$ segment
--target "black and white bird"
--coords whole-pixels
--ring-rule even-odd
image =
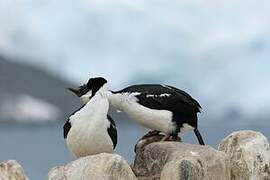
[[[167,138],[172,137],[176,140],[178,136],[188,131],[193,130],[199,142],[199,144],[204,145],[204,142],[200,133],[198,129],[198,120],[197,113],[199,113],[201,108],[200,104],[187,93],[181,90],[171,86],[166,85],[150,84],[144,84],[140,85],[136,85],[130,86],[119,91],[108,91],[108,97],[110,104],[119,110],[124,112],[129,118],[137,122],[143,126],[149,128],[153,130],[157,133],[161,132],[165,133]],[[70,90],[80,97],[85,103],[88,99],[82,97],[90,91],[85,84],[77,88],[70,88]]]
[[[67,145],[70,150],[77,158],[81,157],[105,152],[112,153],[117,143],[117,132],[116,128],[115,123],[111,117],[107,114],[109,109],[108,93],[107,82],[105,79],[92,79],[84,86],[87,86],[88,92],[81,96],[82,99],[88,99],[88,101],[79,109],[72,114],[64,125],[63,127],[64,133],[64,138],[66,139]]]

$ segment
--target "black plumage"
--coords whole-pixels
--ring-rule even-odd
[[[110,123],[110,125],[107,129],[107,131],[113,143],[114,148],[114,150],[117,144],[117,137],[118,139],[116,125],[114,121],[111,116],[107,114],[107,119]],[[64,139],[66,139],[69,132],[71,128],[71,126],[70,119],[68,119],[64,125],[63,128],[63,133]],[[70,116],[74,115],[74,114],[82,109],[85,105],[84,105],[81,107],[70,115]]]
[[[197,113],[200,112],[201,107],[199,103],[187,93],[182,90],[176,88],[171,86],[166,85],[150,84],[144,84],[140,85],[136,85],[130,86],[122,90],[112,93],[138,93],[135,95],[138,100],[138,103],[142,105],[151,109],[160,110],[167,110],[173,113],[172,121],[176,123],[175,131],[171,134],[176,137],[184,123],[186,123],[194,128],[194,132],[200,144],[204,144],[200,134],[197,128],[198,127],[197,123],[198,119],[197,117]]]
[[[165,109],[176,112],[187,113],[195,113],[200,112],[200,108],[201,108],[200,104],[188,94],[185,92],[181,90],[171,86],[164,85],[141,84],[143,85],[136,85],[130,86],[120,91],[114,93],[119,93],[130,92],[128,93],[137,92],[141,94],[135,96],[139,99],[139,103],[152,109],[155,109],[160,110],[165,108]]]
[[[66,139],[69,131],[71,128],[71,122],[70,124],[69,120],[67,120],[63,127],[63,133],[64,139]]]
[[[109,135],[112,140],[114,147],[115,148],[117,144],[117,132],[116,125],[113,119],[108,115],[107,114],[107,118],[110,122],[110,126],[107,130],[107,131]]]
[[[71,129],[71,125],[70,120],[68,117],[68,119],[64,125],[63,128],[63,133],[64,139],[66,139],[69,131]],[[75,114],[77,112],[81,110],[85,105],[86,104],[83,105],[78,109],[73,112],[69,117]]]

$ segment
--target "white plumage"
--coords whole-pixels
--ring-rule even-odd
[[[110,92],[108,92],[108,97],[111,104],[111,105],[120,110],[124,112],[129,118],[134,120],[143,126],[151,129],[160,131],[169,134],[173,132],[174,128],[174,122],[171,121],[172,117],[172,112],[171,112],[167,110],[157,110],[151,109],[141,105],[137,102],[138,100],[135,96],[139,94],[138,92],[132,93],[114,94]]]
[[[193,130],[200,144],[203,145],[205,144],[200,133],[198,129],[198,118],[197,113],[199,113],[201,108],[200,104],[193,98],[189,94],[184,91],[169,85],[149,84],[141,84],[137,85],[133,85],[125,88],[119,91],[108,91],[108,97],[110,104],[118,110],[122,111],[131,119],[142,125],[158,132],[160,131],[164,133],[169,137],[170,135],[173,139],[177,139],[178,135],[188,131]],[[73,92],[78,96],[82,98],[83,101],[88,100],[83,97],[89,93],[92,93],[88,87],[93,79],[102,79],[107,82],[104,78],[98,77],[100,78],[90,78],[86,86],[85,84],[76,89],[69,89]]]
[[[67,144],[71,152],[77,157],[81,157],[94,154],[105,152],[109,153],[113,152],[114,146],[111,138],[107,131],[110,126],[110,122],[107,118],[107,115],[109,107],[109,103],[107,97],[107,92],[105,84],[95,95],[95,96],[91,98],[89,102],[85,104],[85,106],[71,116],[70,116],[69,120],[71,127],[67,135]]]

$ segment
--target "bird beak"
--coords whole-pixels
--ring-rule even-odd
[[[83,95],[82,94],[80,88],[81,87],[72,88],[74,87],[70,88],[66,88],[77,96],[79,97]]]
[[[84,85],[78,87],[72,88],[66,88],[77,96],[80,97],[87,93],[89,89],[88,90],[87,85],[84,84]]]

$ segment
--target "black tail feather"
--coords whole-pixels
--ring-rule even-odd
[[[197,138],[200,145],[205,145],[205,144],[200,133],[198,129],[194,129],[194,132]]]

